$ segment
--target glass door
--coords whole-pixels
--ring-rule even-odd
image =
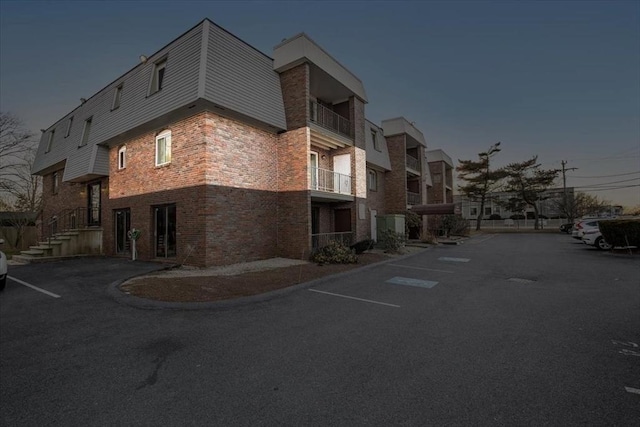
[[[87,224],[90,226],[96,226],[100,225],[101,221],[100,213],[101,209],[101,183],[97,182],[88,185],[87,196],[88,194],[88,211]]]
[[[174,204],[154,208],[155,251],[156,257],[162,258],[175,257],[177,252],[176,247],[176,206]]]
[[[116,254],[126,254],[130,253],[130,241],[128,234],[131,228],[131,220],[130,209],[123,209],[119,210],[116,210],[114,214],[115,232],[115,236]]]

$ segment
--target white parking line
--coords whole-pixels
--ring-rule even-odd
[[[640,389],[633,388],[631,387],[626,387],[625,385],[625,390],[630,393],[639,394],[640,396]]]
[[[381,302],[354,297],[345,295],[332,293],[313,289],[307,289],[310,291],[323,294],[340,297],[350,299],[371,303],[388,306],[398,308],[401,306],[397,305]]]
[[[56,294],[40,288],[18,279],[11,276],[6,276],[10,279],[20,284],[28,287],[45,294],[55,298],[60,298],[61,296]]]
[[[385,265],[391,266],[400,267],[404,268],[421,270],[445,273],[456,273],[453,271],[443,270],[426,268],[420,267],[409,266],[397,264],[387,264]]]

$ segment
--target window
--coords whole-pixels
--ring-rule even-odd
[[[53,183],[52,188],[52,193],[54,194],[58,194],[59,188],[59,176],[58,172],[54,172],[52,178]]]
[[[437,184],[442,183],[442,174],[438,173],[437,173],[433,175],[433,182]]]
[[[126,167],[126,146],[123,146],[119,148],[118,153],[118,169],[125,169]]]
[[[67,126],[65,134],[65,138],[69,136],[70,134],[73,121],[73,116],[68,119]]]
[[[373,130],[372,129],[371,133],[374,150],[381,151],[379,141],[377,137],[377,132]]]
[[[471,207],[470,210],[470,215],[472,216],[476,216],[478,215],[477,208],[478,207]]]
[[[156,157],[155,162],[156,166],[160,166],[171,162],[171,131],[166,131],[156,136]]]
[[[369,170],[368,173],[368,187],[370,191],[377,191],[377,172],[373,170]]]
[[[123,88],[123,84],[120,84],[120,85],[116,87],[114,95],[114,97],[111,110],[115,110],[119,108],[121,99],[121,96]]]
[[[159,91],[163,88],[165,71],[166,67],[166,58],[154,64],[154,67],[149,94],[150,95],[155,93]]]
[[[490,207],[485,207],[484,210],[484,215],[491,215],[492,213],[492,208]]]
[[[55,129],[50,131],[47,144],[46,153],[50,152],[51,148],[52,148],[55,131]]]
[[[92,123],[92,117],[91,117],[87,119],[86,118],[84,125],[82,136],[82,138],[79,146],[85,146],[88,142],[89,137]]]

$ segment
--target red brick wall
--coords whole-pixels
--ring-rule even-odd
[[[304,253],[308,257],[311,244],[310,234],[311,230],[311,211],[308,168],[309,148],[309,131],[306,127],[280,134],[278,145],[278,197],[277,210],[275,214],[278,222],[277,237],[278,254],[283,257],[300,258]]]
[[[280,74],[280,79],[285,110],[285,114],[288,130],[293,130],[306,126],[309,115],[309,92],[310,84],[309,65],[304,63],[281,73]]]
[[[407,207],[406,186],[406,159],[405,155],[406,151],[405,139],[405,135],[398,135],[386,138],[389,154],[391,166],[391,170],[385,174],[385,198],[386,210],[388,214],[396,213],[400,214],[405,212]]]
[[[431,173],[432,183],[432,187],[429,188],[427,196],[428,198],[428,202],[432,204],[445,203],[444,194],[445,177],[444,170],[444,163],[439,161],[437,162],[429,162],[429,168]],[[437,183],[434,177],[439,174],[441,181]]]

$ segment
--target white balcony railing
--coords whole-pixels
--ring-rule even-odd
[[[312,167],[310,171],[311,175],[311,189],[319,191],[343,194],[352,195],[351,186],[351,176],[320,168]]]

